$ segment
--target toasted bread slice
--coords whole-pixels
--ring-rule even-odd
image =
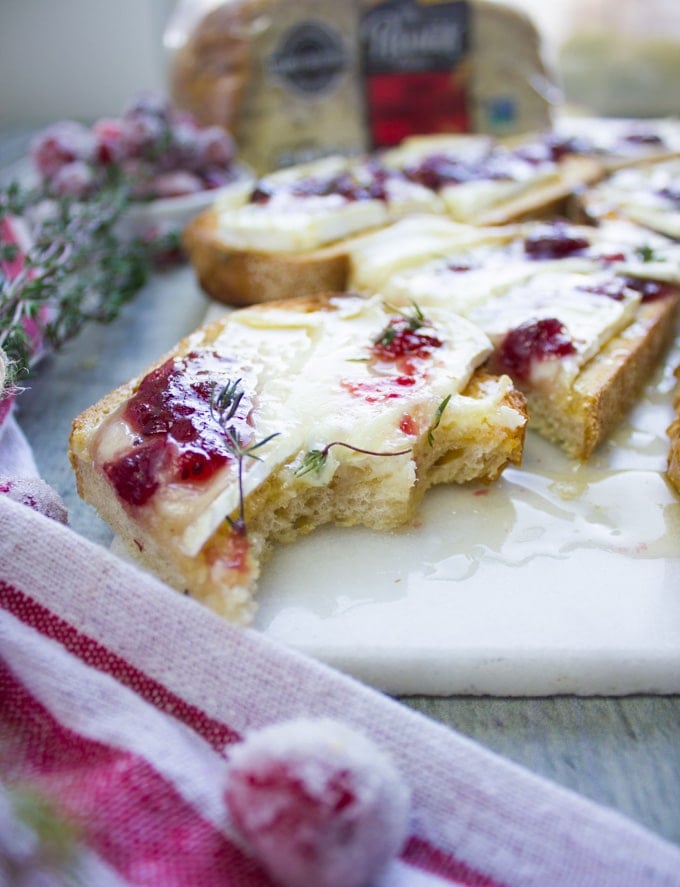
[[[552,132],[546,135],[554,150],[593,157],[601,163],[608,173],[625,167],[647,162],[669,159],[680,155],[680,121],[676,118],[648,118],[643,120],[626,118],[601,118],[589,116],[561,115],[554,121]]]
[[[383,154],[384,164],[403,171],[410,180],[426,184],[441,197],[447,215],[455,221],[475,225],[502,225],[528,218],[545,217],[563,211],[575,190],[599,180],[603,174],[603,167],[594,157],[567,155],[557,158],[530,139],[515,139],[511,145],[480,136],[433,135],[409,137],[399,147]]]
[[[568,158],[538,163],[522,158],[521,151],[502,148],[488,138],[472,136],[410,139],[401,147],[374,157],[355,159],[334,157],[271,174],[258,181],[247,204],[234,209],[216,204],[191,221],[184,232],[184,244],[201,286],[213,299],[235,307],[347,287],[348,252],[362,235],[418,212],[449,217],[470,225],[500,225],[523,218],[544,215],[564,209],[573,190],[598,179],[602,168],[590,158]],[[472,181],[456,181],[450,176],[461,164]],[[430,176],[429,166],[436,166],[436,175]]]
[[[350,283],[360,286],[377,281],[386,300],[397,307],[417,303],[424,311],[435,305],[461,314],[481,326],[496,345],[494,370],[508,372],[529,401],[530,426],[561,446],[573,457],[584,460],[607,438],[635,400],[673,335],[680,280],[680,246],[667,238],[626,223],[608,223],[600,227],[574,225],[564,221],[534,222],[489,229],[470,229],[450,222],[411,218],[369,236],[351,252]]]
[[[580,207],[586,218],[595,222],[614,219],[625,219],[655,232],[680,240],[680,155],[671,159],[649,162],[621,169],[584,192],[580,197]]]
[[[69,451],[81,496],[95,507],[139,562],[179,590],[186,590],[233,621],[248,622],[255,610],[254,592],[262,561],[275,543],[290,541],[324,523],[359,524],[384,531],[409,521],[431,484],[494,481],[508,464],[520,462],[527,416],[523,399],[506,376],[493,376],[481,368],[491,348],[488,338],[474,325],[445,311],[394,313],[379,296],[323,295],[260,305],[228,313],[190,336],[138,378],[117,389],[74,420]]]
[[[637,310],[635,320],[610,339],[582,368],[573,380],[571,388],[563,391],[528,385],[520,386],[527,398],[531,420],[531,428],[558,445],[573,458],[585,462],[600,445],[606,441],[635,404],[673,339],[680,301],[680,292],[676,290],[655,301],[643,302]]]

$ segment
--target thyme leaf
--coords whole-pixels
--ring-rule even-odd
[[[0,188],[0,348],[5,354],[8,370],[5,386],[6,393],[16,380],[30,375],[35,351],[44,346],[57,351],[89,323],[109,323],[118,316],[123,306],[135,296],[145,284],[156,261],[177,247],[177,238],[171,235],[152,239],[124,239],[118,232],[118,222],[128,205],[128,191],[122,186],[108,187],[85,201],[50,197],[43,190],[24,188],[15,181]],[[29,243],[25,251],[13,241],[13,228],[19,223],[27,228]]]
[[[228,382],[220,389],[214,384],[211,394],[210,413],[222,430],[227,448],[237,463],[238,499],[239,497],[238,515],[235,519],[228,515],[225,519],[239,535],[247,535],[245,516],[245,500],[243,486],[244,461],[246,457],[259,461],[263,461],[255,452],[280,434],[276,431],[262,439],[245,444],[234,423],[245,393],[241,385],[241,378]]]
[[[416,302],[412,302],[411,311],[409,312],[399,308],[394,308],[388,305],[387,307],[395,312],[395,314],[407,321],[406,329],[413,332],[419,329],[427,323],[426,317]],[[392,343],[399,331],[393,319],[386,326],[374,339],[374,345],[386,347]]]
[[[432,423],[428,431],[428,442],[431,448],[434,444],[434,432],[440,424],[443,413],[447,406],[451,398],[451,393],[442,400],[437,409]]]
[[[646,245],[642,245],[635,250],[637,254],[643,263],[647,263],[656,261],[659,259],[654,248],[647,244]]]
[[[325,464],[331,449],[336,446],[344,447],[358,453],[378,457],[387,457],[404,455],[412,451],[408,448],[397,451],[385,452],[374,451],[363,448],[341,441],[334,441],[327,444],[322,450],[316,449],[308,451],[305,455],[301,464],[295,471],[295,477],[301,477],[312,472],[320,472]]]

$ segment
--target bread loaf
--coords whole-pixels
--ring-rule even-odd
[[[224,0],[201,5],[202,14],[192,21],[171,20],[167,40],[174,48],[170,69],[170,91],[174,102],[205,123],[220,124],[234,134],[243,160],[260,173],[334,153],[357,154],[400,143],[406,135],[439,132],[484,132],[499,136],[542,129],[551,123],[551,77],[543,61],[538,30],[525,15],[510,5],[484,0],[452,0],[442,3],[415,0]]]

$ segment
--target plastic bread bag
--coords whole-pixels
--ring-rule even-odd
[[[396,144],[410,134],[482,132],[503,136],[544,128],[550,123],[556,86],[543,61],[540,35],[529,17],[508,5],[483,0],[281,0],[180,0],[168,23],[164,39],[169,55],[169,91],[174,103],[191,111],[201,122],[222,124],[235,136],[242,159],[259,172],[308,161],[330,153],[356,154]]]

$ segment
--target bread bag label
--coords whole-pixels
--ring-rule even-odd
[[[237,140],[245,146],[245,157],[259,172],[313,160],[333,152],[356,153],[366,148],[358,65],[355,5],[319,0],[292,4],[281,4],[261,22],[261,28],[252,30],[250,44],[252,59],[245,99],[235,118],[234,127]]]
[[[394,146],[409,135],[443,132],[467,132],[470,128],[468,105],[470,34],[470,7],[467,0],[440,2],[412,0],[376,0],[365,3],[360,13],[359,30],[363,81],[369,137],[372,147]]]
[[[190,24],[174,28],[174,55],[169,75],[172,100],[193,113],[203,124],[218,123],[234,133],[242,159],[260,174],[334,154],[354,155],[397,144],[408,135],[477,132],[505,135],[542,128],[550,122],[547,94],[551,83],[541,59],[539,34],[528,18],[502,3],[476,0],[206,0],[211,10]]]

